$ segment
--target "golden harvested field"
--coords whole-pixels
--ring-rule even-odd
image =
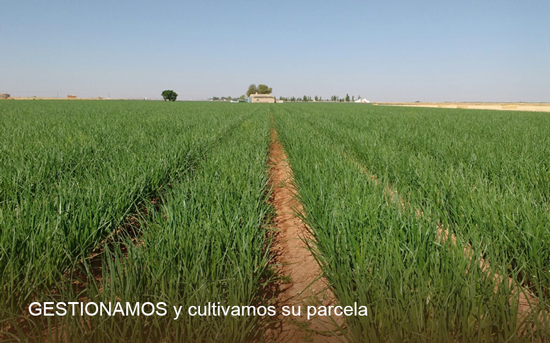
[[[550,103],[438,103],[428,102],[426,103],[378,103],[378,105],[403,106],[414,107],[448,108],[471,109],[503,110],[518,111],[550,112]]]

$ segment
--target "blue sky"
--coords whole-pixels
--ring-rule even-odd
[[[266,83],[276,96],[303,96],[359,95],[373,101],[550,101],[550,0],[431,1],[247,1],[31,1],[2,1],[0,12],[0,92],[8,92],[15,96],[62,96],[73,94],[83,97],[159,97],[163,89],[174,89],[182,99],[205,99],[212,96],[240,96],[251,83]]]

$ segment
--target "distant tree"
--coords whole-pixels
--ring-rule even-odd
[[[244,95],[242,95],[238,98],[241,100],[245,100],[246,96],[247,95],[242,94]]]
[[[352,100],[353,103],[355,101],[355,97],[353,95],[351,100]]]
[[[345,100],[346,102],[350,102],[350,99],[349,94],[346,94]]]
[[[306,95],[303,96],[303,100],[304,102],[308,101],[308,99]]]
[[[218,101],[219,99],[219,97],[216,97],[216,96],[211,99],[214,101]]]
[[[176,101],[178,94],[172,90],[164,90],[161,94],[165,102],[166,101]]]
[[[259,94],[271,94],[273,89],[264,84],[259,84],[257,90]]]
[[[249,95],[254,94],[258,93],[258,88],[255,84],[251,84],[248,88],[247,92],[246,93],[247,96],[251,96]]]
[[[291,102],[295,102],[296,100],[296,99],[293,95],[290,99]]]
[[[252,94],[257,94],[255,93],[262,94],[271,94],[273,89],[264,84],[259,84],[256,88],[256,85],[255,84],[251,84],[248,88],[246,95],[249,96]]]
[[[318,101],[318,97],[316,95],[314,98],[315,101]]]

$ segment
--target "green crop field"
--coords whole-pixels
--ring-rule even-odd
[[[32,302],[163,303],[186,307],[214,303],[235,306],[266,306],[272,303],[267,291],[274,280],[270,249],[274,207],[270,202],[269,163],[270,132],[275,129],[288,156],[304,217],[316,240],[312,249],[339,303],[343,305],[364,304],[370,309],[367,317],[347,317],[342,342],[545,342],[550,338],[550,114],[540,113],[389,107],[355,104],[249,104],[124,101],[1,101],[0,110],[0,341],[95,342],[260,342],[271,319],[260,316],[182,316],[176,320],[170,315],[106,316],[32,316],[29,307]]]
[[[306,218],[316,237],[319,257],[340,301],[347,304],[357,302],[369,304],[372,317],[349,319],[350,334],[355,341],[418,341],[423,342],[446,341],[478,342],[491,341],[544,341],[549,339],[550,242],[550,116],[544,114],[401,108],[363,108],[356,106],[304,106],[299,108],[280,108],[277,128],[288,153],[302,202],[307,210]],[[521,295],[533,300],[526,311],[518,308]],[[441,239],[442,232],[455,235],[455,241]]]

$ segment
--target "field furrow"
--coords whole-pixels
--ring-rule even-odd
[[[528,319],[518,316],[520,299],[518,287],[495,279],[494,275],[516,276],[503,261],[492,257],[489,264],[482,265],[492,247],[471,243],[475,241],[457,229],[456,245],[437,243],[439,214],[425,197],[418,201],[420,189],[404,183],[403,179],[389,179],[387,173],[396,173],[399,160],[377,171],[375,180],[344,154],[351,154],[360,162],[365,154],[371,160],[389,158],[367,150],[368,133],[381,134],[379,127],[364,124],[378,113],[363,112],[361,118],[342,111],[337,115],[312,106],[304,106],[298,111],[281,111],[276,119],[280,135],[294,170],[298,191],[305,208],[307,223],[313,230],[328,278],[335,290],[335,294],[343,304],[359,301],[370,305],[371,318],[347,318],[355,341],[409,340],[414,341],[544,341],[548,336],[548,319],[535,315],[547,307],[541,292],[535,293],[540,301]],[[381,179],[383,184],[397,184],[414,206],[403,206],[402,202],[389,200],[386,187],[378,187]],[[421,169],[411,167],[400,172],[426,173],[433,167],[434,163],[423,165]],[[469,256],[462,251],[469,244],[482,253]],[[362,156],[353,144],[361,143],[364,149]],[[342,123],[348,114],[356,122]],[[384,149],[383,142],[377,142],[376,149]],[[406,162],[419,155],[409,153]],[[526,284],[516,277],[513,284]],[[418,215],[418,208],[426,215]]]
[[[31,183],[21,177],[23,170],[36,179],[33,197],[26,197],[26,189],[14,187],[4,193],[7,199],[2,202],[2,240],[0,260],[3,272],[2,285],[4,296],[2,310],[2,327],[12,331],[19,327],[27,327],[28,312],[25,307],[33,300],[51,299],[57,301],[80,299],[93,299],[93,294],[108,291],[104,282],[112,278],[98,278],[108,270],[107,265],[118,258],[113,258],[113,241],[125,250],[125,255],[136,233],[143,237],[141,227],[132,233],[121,230],[130,222],[140,220],[133,215],[143,210],[147,199],[162,197],[168,188],[186,175],[192,174],[202,160],[240,128],[253,111],[224,111],[205,116],[201,107],[172,110],[163,115],[135,107],[133,112],[120,114],[115,111],[121,107],[107,108],[108,116],[101,112],[101,107],[88,109],[84,103],[79,119],[83,122],[65,121],[73,109],[67,103],[66,114],[52,114],[38,122],[45,130],[61,121],[58,133],[44,135],[43,141],[33,142],[53,156],[63,155],[63,151],[55,153],[45,149],[55,149],[55,142],[72,141],[66,147],[69,155],[82,160],[75,172],[64,171],[63,166],[55,170],[60,176],[51,181],[45,172],[40,179],[31,169],[35,167],[34,160],[17,159],[15,146],[20,143],[14,138],[11,146],[3,145],[2,156],[11,163],[4,166],[3,182],[13,185]],[[104,252],[102,258],[89,259],[93,249]],[[49,158],[36,151],[36,160],[40,163]],[[36,123],[35,118],[25,118],[30,128]],[[92,147],[86,155],[81,152],[86,143]],[[18,151],[18,155],[29,155],[27,150]],[[85,290],[74,286],[82,283],[86,284]],[[75,136],[82,140],[74,145]],[[38,130],[26,128],[30,133]],[[21,132],[12,130],[14,136]],[[4,115],[7,124],[12,125]],[[22,205],[18,199],[25,201]]]
[[[297,198],[292,169],[288,162],[287,156],[278,138],[277,131],[272,128],[270,151],[272,197],[271,201],[276,211],[274,222],[277,230],[271,245],[271,251],[279,280],[272,287],[276,307],[281,309],[285,306],[302,310],[299,314],[288,316],[280,314],[277,318],[268,328],[266,334],[266,340],[270,342],[301,342],[305,341],[326,342],[338,342],[343,341],[343,327],[344,323],[342,317],[330,316],[308,318],[306,311],[308,306],[333,306],[337,304],[335,296],[330,289],[316,260],[311,251],[314,247],[310,230],[301,219],[303,215],[303,207]]]
[[[0,340],[50,342],[406,342],[550,342],[550,161],[550,117],[543,113],[503,112],[316,103],[250,104],[170,102],[5,101],[0,103],[0,277]],[[327,309],[334,305],[366,310],[348,315],[309,313],[310,308]],[[77,307],[69,316],[57,312],[46,304]],[[107,313],[100,315],[86,313],[91,305]],[[301,309],[299,315],[284,311]]]

